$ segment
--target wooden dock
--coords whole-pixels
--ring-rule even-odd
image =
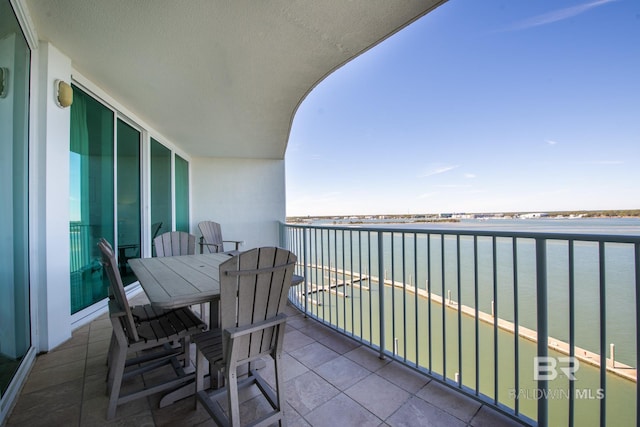
[[[307,267],[321,269],[335,275],[343,277],[343,283],[331,283],[330,279],[328,285],[311,285],[311,289],[307,293],[307,297],[312,304],[321,304],[310,296],[321,292],[335,293],[345,297],[345,293],[337,291],[338,287],[353,286],[361,287],[364,291],[369,291],[369,287],[362,287],[358,284],[363,281],[378,282],[378,277],[360,274],[333,268],[323,268],[311,264]],[[457,312],[458,310],[466,316],[474,319],[476,315],[475,308],[446,299],[436,294],[429,295],[425,289],[417,289],[413,286],[391,280],[386,278],[383,285],[402,289],[412,294],[417,293],[421,297],[443,306],[450,310]],[[606,357],[605,361],[607,371],[629,381],[637,382],[637,369]],[[574,355],[579,361],[600,368],[601,360],[600,354],[575,346]],[[548,348],[568,356],[570,352],[569,344],[553,337],[548,337]],[[538,342],[537,331],[518,325],[518,336],[534,343]],[[497,328],[515,335],[516,329],[512,322],[498,318],[497,323]],[[478,320],[493,327],[496,320],[494,315],[478,310]],[[350,281],[344,280],[347,276],[354,279]]]
[[[368,280],[368,277],[363,276],[353,280],[340,283],[332,283],[331,279],[327,278],[328,284],[322,285],[311,284],[310,288],[307,292],[306,295],[314,294],[320,292],[325,292],[335,290],[340,287],[351,286],[357,283]],[[369,288],[362,287],[362,289],[366,289],[368,292]]]

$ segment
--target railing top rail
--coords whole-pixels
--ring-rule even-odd
[[[640,235],[606,234],[572,233],[564,233],[533,231],[522,232],[518,231],[490,230],[466,229],[456,229],[432,228],[434,229],[377,226],[369,227],[360,225],[344,226],[329,224],[318,225],[308,224],[296,224],[282,223],[285,227],[305,229],[324,229],[352,231],[388,233],[405,233],[431,235],[460,236],[469,236],[498,237],[528,239],[561,240],[572,240],[577,241],[640,244]]]

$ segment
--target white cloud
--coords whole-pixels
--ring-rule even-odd
[[[431,169],[417,177],[422,178],[440,174],[450,171],[459,167],[459,165],[438,165],[431,168]]]
[[[476,178],[476,175],[471,173],[466,173],[465,172],[464,177],[468,179],[472,179]]]
[[[509,31],[522,30],[535,27],[549,24],[572,18],[594,8],[613,2],[618,0],[599,0],[575,6],[557,10],[536,16],[520,22],[504,30]]]
[[[553,140],[545,140],[545,141],[547,144],[552,146],[558,144],[558,142]]]

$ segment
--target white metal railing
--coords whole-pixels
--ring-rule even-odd
[[[84,224],[80,222],[70,222],[70,270],[72,273],[82,270],[86,265],[90,263],[91,257],[91,253],[89,244],[90,238],[90,227],[88,224]]]
[[[379,351],[381,358],[391,357],[524,423],[534,425],[576,425],[637,423],[638,393],[637,383],[640,282],[640,236],[602,235],[368,227],[352,227],[281,224],[281,245],[298,255],[297,273],[306,279],[290,291],[289,300],[306,314]]]

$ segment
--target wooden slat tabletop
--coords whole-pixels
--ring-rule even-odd
[[[152,305],[161,308],[170,309],[212,301],[220,296],[219,273],[218,266],[229,258],[229,254],[220,253],[208,254],[134,259],[128,260],[129,264],[147,295]]]

